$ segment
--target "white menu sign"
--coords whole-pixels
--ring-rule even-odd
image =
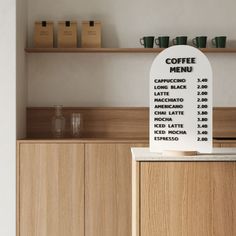
[[[196,151],[206,153],[212,152],[212,70],[208,58],[199,50],[190,46],[174,46],[166,49],[156,57],[152,65],[150,75],[150,152],[160,152],[169,150],[178,151]]]

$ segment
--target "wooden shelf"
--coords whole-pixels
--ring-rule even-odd
[[[207,53],[236,53],[236,48],[203,48],[205,49],[200,49],[202,52]]]
[[[28,48],[24,50],[29,53],[156,53],[154,52],[158,53],[162,51],[164,49],[158,48]]]
[[[159,48],[27,48],[24,50],[28,53],[159,53],[165,49]],[[207,48],[203,49],[199,49],[203,52],[206,53],[236,53],[236,48]]]

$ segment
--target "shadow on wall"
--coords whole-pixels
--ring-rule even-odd
[[[94,14],[89,17],[89,19],[98,20],[100,20],[102,25],[102,47],[109,48],[116,48],[120,47],[116,25],[114,24],[109,23],[111,18],[111,16],[110,15],[106,15]],[[79,31],[81,32],[81,28]]]
[[[233,40],[229,39],[228,41],[227,39],[226,46],[226,47],[231,48],[236,48],[236,40]]]
[[[115,48],[119,48],[120,46],[118,38],[118,36],[116,28],[114,24],[108,24],[104,23],[106,24],[102,24],[102,47]]]

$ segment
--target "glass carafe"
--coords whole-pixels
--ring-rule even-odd
[[[62,138],[64,136],[65,126],[65,118],[62,113],[62,105],[58,105],[54,106],[55,108],[55,114],[52,118],[52,131],[53,137],[58,138]]]

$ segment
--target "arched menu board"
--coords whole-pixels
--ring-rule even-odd
[[[152,65],[150,75],[150,152],[161,152],[169,150],[178,151],[196,151],[206,153],[212,152],[212,70],[208,59],[201,51],[191,46],[182,45],[167,48],[156,57]]]

